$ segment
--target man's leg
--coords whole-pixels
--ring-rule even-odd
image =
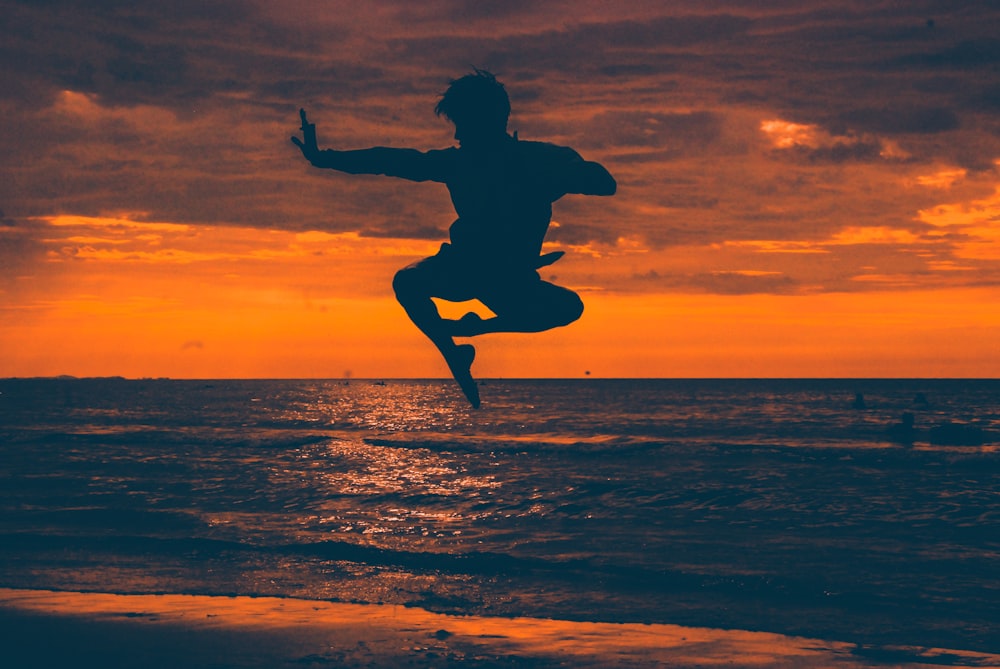
[[[567,325],[577,320],[583,313],[583,302],[575,292],[547,282],[536,279],[528,282],[520,282],[491,291],[479,299],[495,313],[495,317],[483,319],[474,313],[470,313],[455,321],[441,320],[451,337],[468,337],[491,333],[508,332],[530,333],[543,331]]]
[[[446,263],[436,255],[401,270],[394,277],[393,286],[397,299],[413,322],[431,341],[439,349],[456,381],[474,408],[478,408],[480,404],[478,388],[470,373],[475,354],[474,346],[468,344],[456,345],[447,326],[448,321],[441,318],[431,296],[459,300],[471,298],[454,295],[455,287],[446,285],[450,277],[446,276]]]

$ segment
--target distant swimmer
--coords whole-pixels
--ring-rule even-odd
[[[917,437],[917,432],[914,425],[915,421],[914,413],[908,412],[904,412],[901,416],[900,422],[894,424],[889,427],[887,431],[887,435],[890,441],[907,446],[912,446]]]
[[[456,344],[454,338],[501,332],[539,332],[566,325],[580,318],[584,303],[575,292],[542,280],[537,270],[558,261],[563,252],[541,254],[543,241],[551,221],[552,203],[567,194],[614,195],[617,182],[601,164],[585,160],[573,149],[543,142],[521,141],[507,131],[511,103],[503,85],[489,71],[477,70],[452,82],[434,109],[453,123],[458,147],[426,151],[380,147],[347,151],[318,149],[315,125],[308,121],[304,110],[300,110],[303,138],[291,137],[311,165],[354,174],[379,174],[421,182],[430,181],[445,184],[458,215],[438,253],[398,271],[393,282],[396,297],[414,323],[439,350],[458,384],[474,408],[480,405],[478,387],[470,372],[476,353],[471,344]],[[431,298],[457,302],[478,299],[496,315],[485,319],[471,312],[456,320],[442,319]]]
[[[861,392],[856,392],[854,400],[852,403],[852,408],[859,410],[863,410],[867,408],[864,396]]]

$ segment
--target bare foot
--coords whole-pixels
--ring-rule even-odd
[[[449,354],[445,354],[445,359],[453,376],[472,406],[477,409],[480,405],[480,399],[477,385],[471,374],[471,366],[475,357],[475,348],[470,344],[456,345]]]

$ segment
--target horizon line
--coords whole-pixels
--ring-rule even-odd
[[[590,381],[594,380],[611,381],[890,381],[999,381],[1000,377],[988,376],[877,376],[866,377],[846,376],[710,376],[645,377],[582,375],[570,377],[481,377],[476,381]],[[108,380],[131,381],[314,381],[343,383],[348,382],[399,382],[422,381],[453,381],[451,376],[431,377],[254,377],[181,377],[159,376],[128,377],[120,375],[81,376],[61,374],[55,375],[12,376],[0,377],[0,381],[53,380]]]

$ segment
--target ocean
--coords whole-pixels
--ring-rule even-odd
[[[482,385],[483,408],[471,410],[452,382],[437,380],[150,380],[60,379],[0,379],[0,587],[96,592],[272,596],[417,606],[444,613],[612,622],[658,622],[705,627],[767,631],[858,643],[860,647],[912,645],[1000,652],[1000,380],[486,380]],[[912,428],[896,426],[905,412],[913,417]]]

